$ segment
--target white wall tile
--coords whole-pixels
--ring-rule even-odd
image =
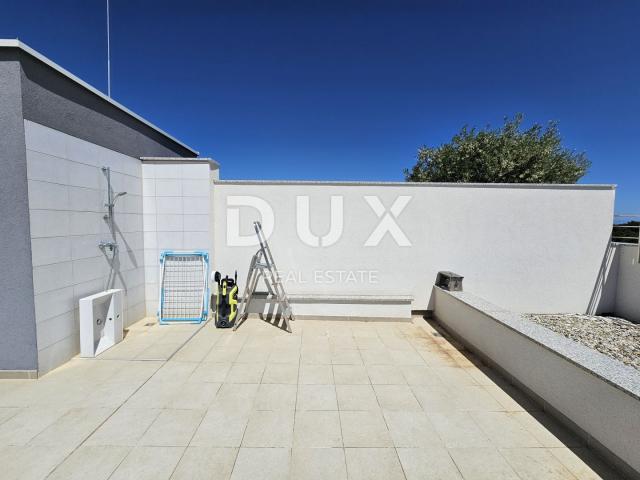
[[[97,190],[106,189],[106,180],[103,173],[99,167],[84,164],[75,162],[68,162],[69,178],[69,185],[89,188]]]
[[[170,196],[168,197],[182,196],[182,181],[178,179],[155,179],[155,195],[159,197],[162,196]]]
[[[158,231],[157,234],[158,249],[161,251],[164,250],[180,250],[184,248],[183,243],[183,231],[170,231],[168,232]]]
[[[210,246],[210,237],[208,232],[184,232],[183,248],[189,250],[209,250]]]
[[[194,214],[209,215],[209,196],[205,197],[183,197],[183,214]]]
[[[172,163],[159,163],[155,165],[155,179],[181,179],[181,165]]]
[[[157,241],[156,232],[154,231],[145,231],[144,234],[144,248],[147,249],[157,249]]]
[[[31,240],[32,254],[32,262],[34,267],[44,265],[63,262],[71,260],[71,241],[69,237],[51,237],[49,238],[34,238]]]
[[[35,295],[34,298],[36,318],[36,323],[46,320],[73,310],[75,307],[73,291],[73,287],[67,287],[55,290]]]
[[[93,212],[79,212],[73,211],[69,213],[70,217],[70,223],[67,235],[96,235],[102,233],[104,224],[103,213]]]
[[[159,265],[159,250],[155,249],[149,249],[145,248],[144,255],[144,263],[145,267]]]
[[[199,232],[209,232],[209,217],[206,215],[183,215],[184,223],[184,231]]]
[[[68,168],[69,162],[67,160],[31,150],[26,150],[27,166],[27,173],[28,179],[37,180],[61,184],[68,184],[69,175]]]
[[[106,194],[104,191],[88,188],[73,186],[69,186],[69,210],[85,212],[95,212],[106,213],[106,209],[105,205],[106,201]]]
[[[72,285],[73,281],[72,266],[71,262],[67,261],[65,262],[39,266],[33,268],[33,275],[34,293],[37,294],[43,293]]]
[[[143,218],[143,231],[146,232],[151,232],[149,231],[155,232],[157,229],[157,222],[156,215],[144,215]]]
[[[73,261],[73,278],[74,284],[84,283],[101,278],[108,274],[109,268],[109,261],[99,252],[100,256],[85,258]]]
[[[181,214],[173,215],[158,214],[156,217],[157,219],[157,229],[160,231],[182,231],[184,226],[183,217]]]
[[[201,197],[208,196],[210,193],[211,186],[208,179],[186,179],[181,181],[182,185],[182,195],[186,197],[200,196]]]
[[[67,135],[62,134],[56,130],[44,126],[27,120],[25,122],[25,138],[26,148],[62,158],[66,158],[66,139]]]
[[[155,179],[148,178],[144,178],[143,181],[143,196],[148,197],[155,197],[156,193]]]
[[[54,210],[30,210],[30,222],[31,238],[55,237],[67,235],[70,227],[70,220],[68,211]]]
[[[75,334],[51,345],[38,352],[38,368],[41,375],[68,361],[79,352],[79,334]]]
[[[183,214],[183,197],[156,197],[156,214]]]
[[[67,136],[65,144],[66,144],[66,158],[74,162],[90,165],[97,167],[101,167],[100,156],[100,151],[104,148],[89,142],[79,139],[75,137]]]
[[[67,210],[69,207],[69,196],[68,187],[65,185],[41,181],[29,180],[28,185],[29,209]]]
[[[76,321],[74,312],[70,311],[63,314],[43,321],[38,324],[37,333],[37,340],[38,350],[43,350],[52,345],[66,338],[79,333],[79,328]]]
[[[197,179],[208,178],[209,174],[209,164],[207,163],[198,164],[190,163],[182,163],[181,166],[181,179]]]

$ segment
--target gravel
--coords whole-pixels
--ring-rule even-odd
[[[524,317],[553,331],[633,367],[640,370],[640,325],[620,318],[574,314],[525,314]]]

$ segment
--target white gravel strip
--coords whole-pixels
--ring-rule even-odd
[[[640,370],[640,325],[620,318],[574,314],[524,314],[523,317],[547,328],[566,337]]]

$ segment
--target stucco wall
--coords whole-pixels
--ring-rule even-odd
[[[41,374],[63,363],[79,352],[78,302],[80,298],[111,288],[123,288],[125,292],[125,326],[144,317],[144,301],[142,169],[140,160],[111,150],[29,121],[25,121],[30,225],[38,352],[38,369]],[[113,239],[108,222],[103,218],[106,212],[107,182],[102,166],[110,167],[113,192],[127,191],[127,195],[119,198],[114,208],[115,238],[119,246],[115,256],[98,248],[99,241]]]
[[[640,322],[640,264],[638,260],[638,246],[629,244],[619,244],[617,247],[617,271],[615,313],[629,320]]]
[[[237,269],[242,287],[251,256],[257,247],[230,245],[228,230],[234,215],[238,214],[241,235],[252,235],[251,221],[261,219],[254,207],[233,205],[250,197],[269,205],[273,213],[274,226],[270,244],[288,291],[294,294],[348,295],[414,295],[413,309],[429,309],[431,288],[439,270],[452,270],[464,273],[465,287],[512,310],[524,312],[585,312],[590,302],[609,240],[613,212],[614,190],[611,186],[578,186],[324,183],[304,182],[245,182],[224,181],[214,184],[213,207],[214,216],[213,255],[214,267],[226,274]],[[342,235],[330,246],[309,246],[302,240],[297,228],[297,197],[309,197],[311,234],[321,237],[330,231],[331,196],[343,210]],[[386,218],[387,225],[395,222],[411,245],[402,246],[387,232],[376,246],[364,246],[379,223]]]
[[[33,296],[33,284],[31,276],[31,251],[28,214],[27,171],[24,127],[22,116],[20,66],[15,53],[0,51],[0,218],[3,224],[0,228],[0,262],[2,266],[0,280],[0,370],[36,371],[37,367],[37,353],[35,333],[35,320]]]

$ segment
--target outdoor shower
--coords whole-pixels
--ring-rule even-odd
[[[107,249],[115,255],[115,250],[119,247],[116,241],[114,217],[114,207],[118,198],[127,194],[127,192],[119,192],[114,195],[111,185],[111,171],[110,167],[103,166],[102,169],[106,176],[107,182],[107,201],[105,205],[107,208],[107,213],[103,216],[104,220],[108,222],[112,240],[105,241],[101,241],[98,246],[103,251]]]

